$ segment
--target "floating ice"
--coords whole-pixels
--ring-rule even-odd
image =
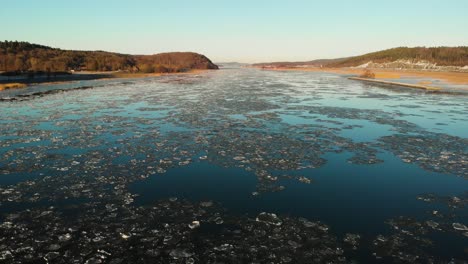
[[[256,219],[257,222],[261,222],[273,225],[280,226],[282,225],[282,222],[276,214],[272,213],[269,213],[263,212],[259,214]]]

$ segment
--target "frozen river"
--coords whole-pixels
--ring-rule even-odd
[[[365,84],[332,74],[307,72],[274,72],[240,68],[225,68],[197,75],[174,75],[143,79],[85,81],[0,92],[0,177],[0,262],[13,263],[122,263],[134,262],[193,263],[240,263],[244,262],[303,263],[343,262],[347,261],[425,263],[431,260],[447,262],[453,259],[467,259],[468,226],[468,95],[437,94]]]

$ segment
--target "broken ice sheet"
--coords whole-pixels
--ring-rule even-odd
[[[385,143],[382,147],[394,152],[397,155],[406,163],[415,163],[425,169],[437,172],[448,173],[466,178],[468,177],[468,153],[466,149],[468,145],[468,139],[449,135],[426,132],[421,135],[416,136],[400,135],[395,135],[381,138],[380,140]]]
[[[267,221],[267,225],[257,222],[253,219],[243,216],[226,215],[222,209],[213,205],[209,207],[173,199],[160,201],[149,207],[127,207],[122,204],[113,204],[87,203],[82,206],[80,217],[71,219],[54,208],[42,208],[24,211],[6,217],[14,222],[0,226],[2,252],[0,256],[3,260],[26,261],[38,261],[46,256],[51,257],[50,251],[58,252],[53,256],[56,261],[86,261],[91,263],[97,259],[118,262],[131,262],[143,258],[147,261],[167,262],[173,259],[183,259],[190,262],[194,260],[206,263],[212,263],[222,261],[232,261],[233,256],[247,260],[263,258],[267,249],[274,249],[276,256],[294,261],[302,261],[313,257],[320,260],[331,260],[344,264],[345,258],[342,251],[337,250],[338,242],[318,223],[305,226],[298,219],[285,217],[281,218],[273,214],[265,213],[258,216],[263,221]],[[192,225],[197,225],[201,222],[214,225],[219,217],[227,220],[221,228],[207,232],[187,225],[188,220],[196,217],[201,220],[191,221]],[[123,207],[115,215],[106,213],[105,207]],[[22,253],[26,244],[36,249],[26,255]],[[139,250],[132,250],[131,244],[137,242]],[[38,224],[43,228],[35,228]],[[13,239],[17,243],[10,243]]]
[[[12,244],[2,239],[1,257],[7,259],[21,257],[20,262],[42,259],[67,262],[90,263],[104,262],[115,263],[136,262],[142,258],[149,261],[197,263],[228,262],[234,257],[245,262],[277,261],[295,263],[312,259],[335,262],[344,261],[346,251],[369,240],[393,246],[395,250],[384,255],[379,248],[375,254],[411,262],[416,255],[426,260],[432,249],[422,252],[412,251],[414,245],[422,242],[407,232],[446,232],[451,236],[462,237],[463,231],[454,229],[466,224],[463,218],[449,219],[453,215],[437,208],[428,209],[433,218],[391,222],[404,231],[382,237],[365,237],[355,230],[346,230],[353,215],[343,209],[333,209],[333,219],[320,207],[349,208],[353,211],[366,206],[377,209],[377,213],[394,213],[395,200],[381,198],[387,196],[396,199],[394,186],[420,188],[413,175],[418,174],[418,180],[434,187],[432,191],[455,192],[453,175],[464,177],[466,139],[460,128],[466,127],[466,98],[399,91],[395,92],[358,84],[332,74],[264,72],[248,68],[204,74],[200,77],[179,76],[126,81],[107,81],[91,82],[76,90],[55,86],[56,91],[22,96],[0,102],[0,177],[0,205],[3,212],[12,212],[2,224],[2,232],[11,232],[19,248],[7,248]],[[131,188],[137,183],[149,185],[156,176],[164,182],[175,170],[206,165],[237,169],[232,175],[233,183],[246,184],[241,188],[229,187],[243,192],[226,193],[220,198],[249,201],[236,207],[271,201],[250,216],[225,215],[223,210],[213,213],[216,202],[204,192],[198,192],[201,202],[185,203],[181,192],[168,195],[181,197],[161,202],[140,204],[143,194]],[[197,179],[187,170],[181,184],[223,190],[228,178],[206,170]],[[392,153],[416,168],[407,169],[403,165],[398,175],[387,176],[384,171]],[[330,219],[349,235],[334,240],[333,227],[317,222],[322,219]],[[418,167],[439,173],[449,191],[439,186],[432,176],[424,178]],[[200,248],[188,232],[201,232],[205,246]],[[462,208],[463,198],[458,195],[450,203],[450,208]],[[221,241],[208,236],[207,231],[219,230]],[[301,216],[309,215],[312,220],[297,220],[288,209]],[[131,243],[142,244],[141,250],[128,251]],[[359,185],[376,191],[366,197]],[[400,243],[402,239],[411,244],[405,254]],[[397,200],[399,206],[411,211],[411,204]],[[438,133],[423,124],[444,123],[436,126]],[[295,200],[280,199],[292,194],[299,199]],[[160,184],[152,190],[164,189],[168,185]],[[404,174],[404,183],[393,179]],[[194,221],[200,222],[200,226],[190,229]],[[346,157],[331,160],[334,154]],[[373,127],[383,130],[374,134]],[[353,201],[359,201],[359,207],[353,206]],[[244,181],[245,171],[250,180]],[[330,197],[338,197],[334,204]],[[262,212],[273,215],[258,216]],[[188,184],[188,178],[197,184]]]

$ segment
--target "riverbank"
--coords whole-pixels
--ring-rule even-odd
[[[25,88],[29,86],[36,85],[58,84],[79,81],[97,80],[100,79],[104,80],[107,79],[123,79],[144,78],[157,77],[167,75],[176,75],[199,74],[209,70],[205,70],[195,69],[186,72],[172,73],[140,73],[118,72],[82,72],[70,74],[63,75],[49,76],[38,76],[34,78],[28,78],[24,76],[10,77],[4,77],[0,79],[0,91],[10,89],[16,89]]]
[[[394,86],[402,86],[404,87],[418,89],[432,91],[437,91],[441,90],[441,88],[435,87],[419,84],[409,84],[405,83],[397,82],[386,81],[373,79],[356,77],[352,77],[348,78],[351,80],[355,80],[360,81],[373,83],[382,84]]]
[[[140,78],[157,77],[167,75],[185,75],[198,74],[209,71],[211,71],[207,69],[195,69],[188,71],[184,72],[168,73],[137,73],[119,72],[115,72],[111,74],[111,78]]]
[[[415,85],[424,85],[431,86],[436,80],[451,85],[467,85],[468,90],[468,72],[448,72],[428,71],[416,70],[382,69],[378,69],[370,69],[375,75],[375,80],[392,80],[397,81],[403,79],[413,78],[422,79]],[[362,74],[365,69],[359,68],[329,68],[307,67],[284,67],[279,68],[264,68],[264,70],[283,71],[296,71],[319,72],[325,72],[334,73],[342,75],[355,75],[356,77]]]

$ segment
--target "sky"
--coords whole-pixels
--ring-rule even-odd
[[[389,1],[367,0],[325,0],[321,1],[307,0],[191,0],[131,0],[72,0],[0,0],[0,40],[11,40],[26,41],[64,49],[87,50],[103,50],[131,54],[150,54],[174,51],[191,51],[204,54],[215,62],[241,62],[304,61],[316,59],[346,57],[399,46],[468,46],[468,0],[395,0]]]

